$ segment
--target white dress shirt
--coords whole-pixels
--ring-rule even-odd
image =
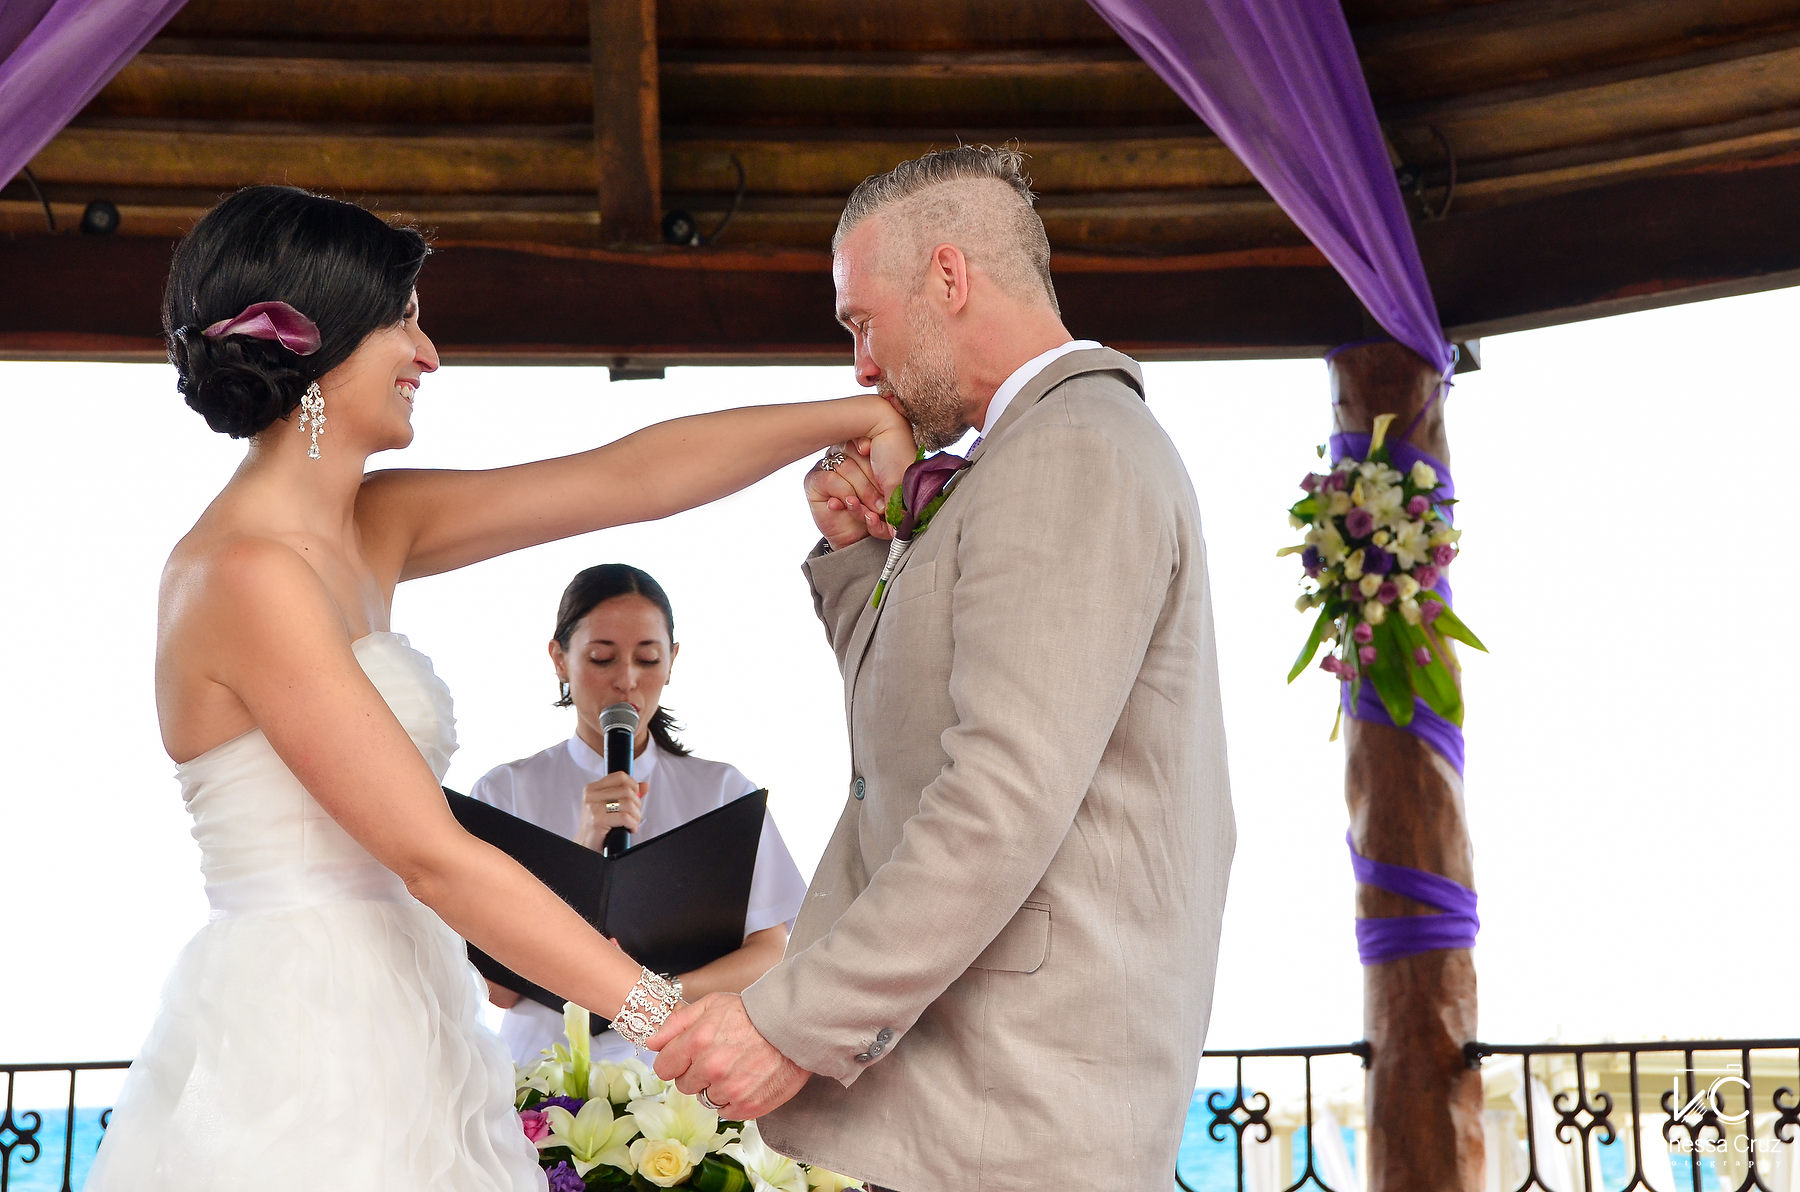
[[[1012,373],[1000,386],[989,403],[979,432],[983,437],[997,424],[1012,400],[1026,385],[1057,359],[1073,351],[1099,348],[1103,346],[1099,342],[1090,340],[1071,340],[1057,347],[1050,349],[1027,361]]]
[[[605,758],[575,736],[535,755],[493,768],[474,785],[470,796],[572,840],[579,826],[582,788],[607,773]],[[633,775],[646,786],[643,823],[633,839],[640,842],[664,833],[758,788],[731,765],[691,756],[677,756],[663,752],[652,738],[642,754],[634,760]],[[784,923],[791,929],[807,888],[770,815],[765,815],[746,915],[745,936]],[[562,1040],[564,1027],[561,1014],[526,998],[503,1016],[500,1034],[518,1064],[535,1062],[541,1050]],[[635,1054],[632,1045],[609,1029],[593,1039],[593,1057],[617,1061]]]

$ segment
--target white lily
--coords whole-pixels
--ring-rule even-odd
[[[738,1161],[744,1168],[750,1179],[753,1192],[808,1192],[806,1173],[800,1164],[768,1147],[761,1138],[759,1129],[755,1121],[747,1121],[740,1138],[726,1145],[721,1152]]]
[[[1387,548],[1401,568],[1411,569],[1427,561],[1431,550],[1430,536],[1424,523],[1405,520],[1396,527],[1392,542]]]
[[[842,1192],[849,1189],[861,1189],[865,1187],[862,1181],[820,1168],[812,1168],[807,1171],[807,1186],[810,1192]]]
[[[536,1144],[540,1150],[567,1146],[578,1174],[584,1176],[595,1167],[605,1163],[631,1174],[636,1170],[628,1143],[638,1132],[637,1122],[629,1112],[615,1116],[611,1104],[599,1097],[587,1101],[576,1115],[561,1106],[551,1106],[545,1111],[551,1132]]]
[[[634,1058],[621,1062],[597,1061],[590,1073],[590,1084],[596,1097],[603,1095],[615,1105],[625,1105],[643,1098],[661,1095],[665,1085],[647,1066]]]
[[[1370,483],[1365,487],[1362,495],[1357,502],[1369,511],[1378,525],[1391,526],[1402,524],[1407,520],[1404,511],[1404,492],[1399,486],[1382,483]]]
[[[697,1098],[669,1087],[660,1097],[651,1097],[632,1101],[628,1107],[636,1119],[637,1127],[647,1139],[675,1141],[685,1147],[692,1162],[698,1164],[707,1154],[724,1146],[729,1138],[720,1134],[718,1113],[702,1105]]]

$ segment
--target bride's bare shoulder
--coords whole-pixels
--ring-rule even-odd
[[[176,543],[163,569],[159,598],[159,636],[166,640],[192,625],[204,626],[211,638],[233,623],[261,621],[273,610],[314,601],[324,596],[317,575],[293,546],[275,537],[232,525],[212,525],[202,522]]]

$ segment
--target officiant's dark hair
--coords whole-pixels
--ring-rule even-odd
[[[390,225],[360,206],[286,186],[259,185],[241,189],[210,210],[176,248],[164,295],[163,320],[169,358],[178,370],[177,389],[213,430],[238,438],[253,436],[292,412],[311,383],[346,360],[372,331],[401,321],[429,247],[423,234],[414,228]],[[241,335],[206,337],[203,328],[237,316],[254,303],[285,301],[318,326],[320,347],[304,357],[275,342]]]
[[[576,626],[587,614],[604,602],[623,595],[639,595],[649,600],[662,612],[671,644],[675,641],[672,606],[666,592],[654,578],[640,569],[622,563],[608,563],[585,568],[572,579],[562,595],[553,639],[566,652]],[[672,735],[680,726],[669,708],[660,705],[648,724],[650,733],[662,750],[676,756],[688,756],[691,752]],[[554,706],[571,707],[572,698],[564,693]]]

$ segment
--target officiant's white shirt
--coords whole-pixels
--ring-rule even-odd
[[[571,840],[579,827],[582,788],[607,773],[605,758],[575,736],[535,755],[490,769],[472,788],[471,796]],[[640,842],[664,833],[758,788],[731,765],[692,756],[683,757],[663,752],[652,738],[633,766],[635,778],[646,785],[643,823],[633,839]],[[783,923],[791,929],[807,887],[770,815],[765,814],[745,921],[745,936]],[[562,1014],[524,998],[503,1017],[500,1034],[518,1064],[535,1062],[541,1050],[563,1039]],[[617,1061],[634,1055],[634,1047],[610,1029],[593,1039],[593,1057]]]

